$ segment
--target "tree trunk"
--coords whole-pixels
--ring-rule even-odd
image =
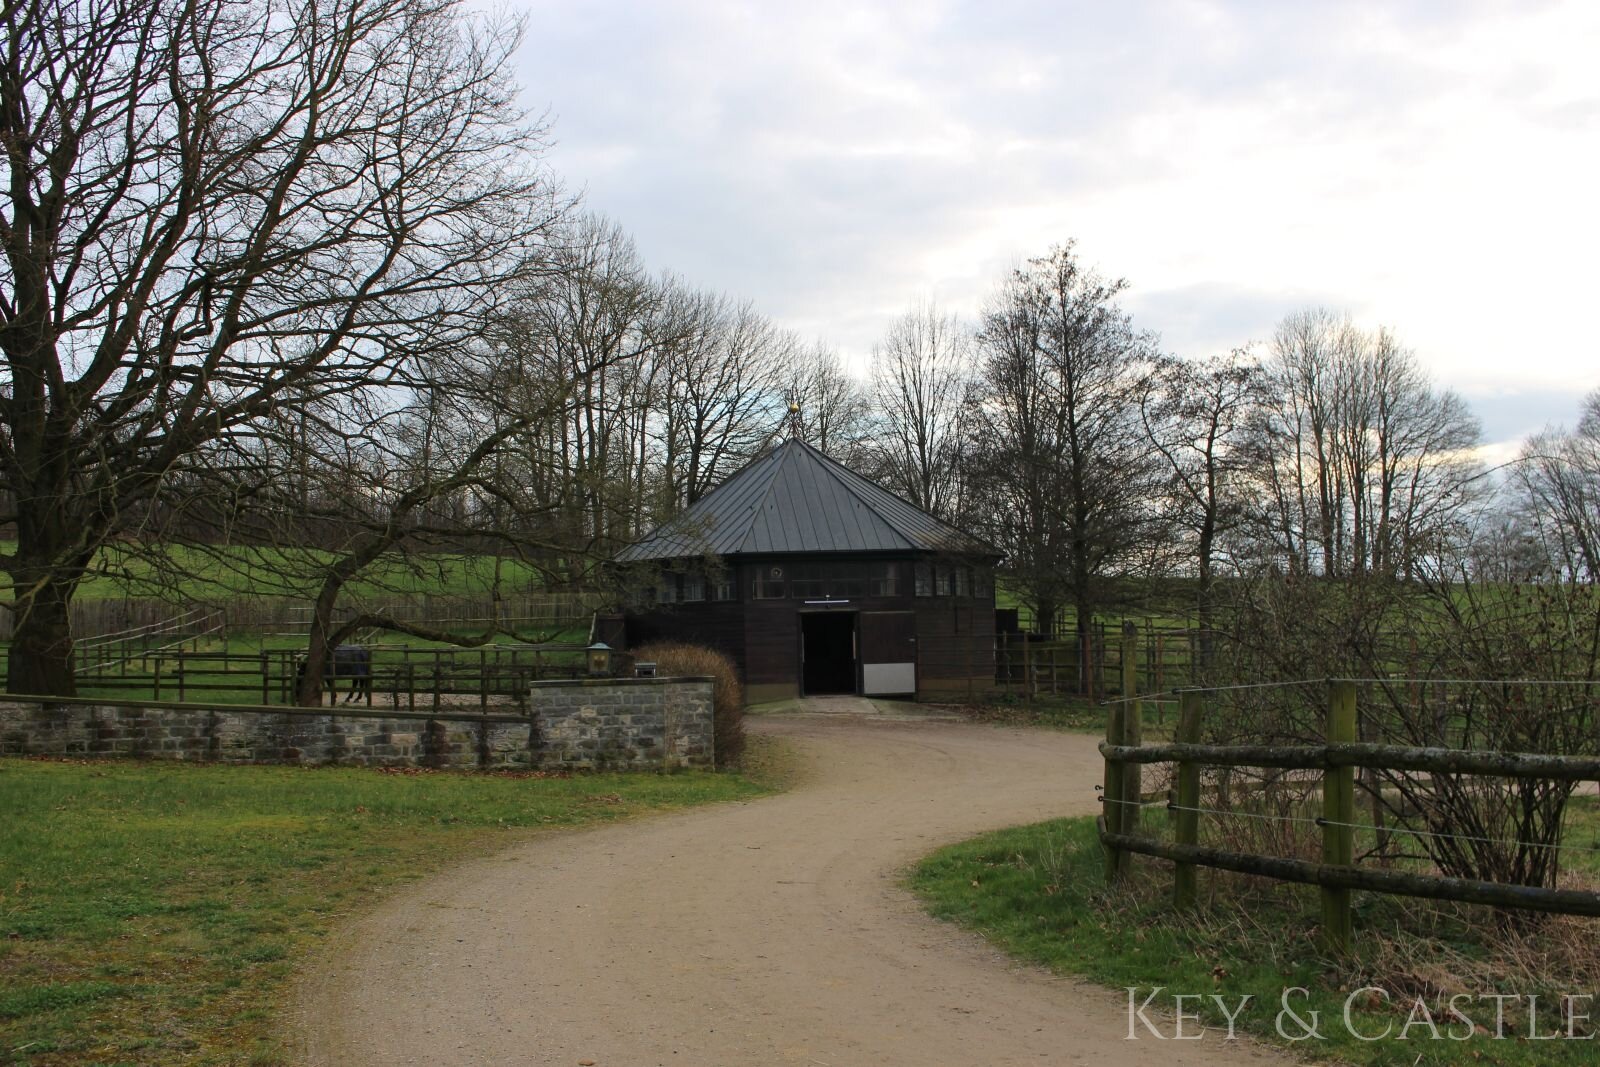
[[[302,707],[315,707],[322,706],[324,679],[328,664],[329,656],[324,631],[314,622],[306,656],[297,672],[295,684],[294,703]]]
[[[1092,646],[1093,626],[1093,607],[1079,600],[1076,609],[1076,628],[1080,665],[1079,674],[1081,695],[1093,697],[1095,693],[1094,659]]]
[[[6,690],[11,693],[70,697],[76,695],[70,607],[77,581],[62,582],[46,572],[42,574],[24,571],[12,575],[23,595],[16,608],[7,662]]]
[[[1212,561],[1212,547],[1214,536],[1213,523],[1208,519],[1201,531],[1198,558],[1197,597],[1198,622],[1200,630],[1199,637],[1200,677],[1207,677],[1213,664],[1215,651],[1214,632],[1214,579]]]
[[[325,578],[314,605],[309,628],[306,657],[297,676],[295,690],[295,704],[304,707],[319,707],[322,703],[325,676],[332,656],[333,640],[333,612],[344,582],[337,566],[334,573]]]

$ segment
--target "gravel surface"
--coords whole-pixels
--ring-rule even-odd
[[[897,881],[906,865],[943,844],[993,828],[1094,810],[1102,768],[1093,736],[855,715],[757,716],[751,731],[788,738],[807,767],[798,786],[782,795],[583,831],[540,836],[406,890],[350,929],[300,988],[303,1058],[313,1064],[592,1064],[599,1067],[893,1064],[906,1067],[1032,1065],[1234,1064],[1290,1061],[1210,1032],[1203,1041],[1128,1040],[1127,996],[1010,962],[978,937],[928,918]]]

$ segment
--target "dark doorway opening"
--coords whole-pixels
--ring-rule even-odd
[[[801,614],[802,629],[803,692],[808,695],[844,693],[855,693],[856,687],[855,613],[843,612]]]

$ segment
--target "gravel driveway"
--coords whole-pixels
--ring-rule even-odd
[[[342,949],[301,987],[306,1060],[318,1064],[594,1064],[599,1067],[893,1064],[905,1067],[1098,1064],[1230,1064],[1274,1061],[1240,1042],[1127,1040],[1127,996],[1011,963],[977,937],[927,918],[897,882],[900,870],[937,846],[992,828],[1094,810],[1102,766],[1089,735],[836,715],[756,717],[751,730],[792,740],[810,767],[801,784],[783,795],[584,831],[539,837],[420,884],[346,931]]]

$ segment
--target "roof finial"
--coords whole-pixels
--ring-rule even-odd
[[[791,401],[788,406],[789,420],[789,432],[791,440],[804,441],[804,425],[801,413],[801,405],[797,402]]]

